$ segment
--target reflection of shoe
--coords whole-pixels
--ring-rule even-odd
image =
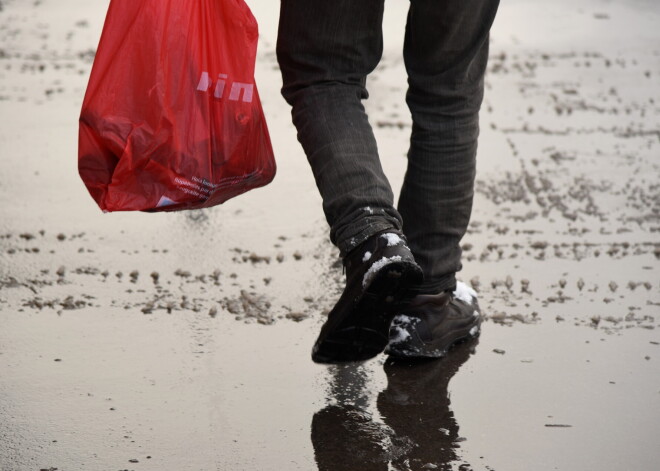
[[[410,443],[414,446],[402,456],[392,460],[393,469],[419,470],[426,469],[448,470],[473,468],[457,465],[461,454],[459,450],[462,439],[459,434],[459,427],[451,407],[448,386],[451,380],[475,350],[479,339],[474,338],[458,345],[441,360],[402,359],[390,357],[383,366],[387,377],[387,388],[380,393],[377,400],[378,410],[384,421],[392,430],[398,443]]]
[[[385,425],[374,421],[371,415],[352,406],[345,406],[334,405],[328,406],[314,414],[311,427],[311,438],[319,471],[388,471],[388,462],[392,460],[393,436],[391,429]]]
[[[420,267],[415,263],[414,258],[402,237],[393,231],[374,235],[347,255],[344,259],[346,274],[346,286],[342,295],[330,313],[313,348],[312,359],[318,363],[330,363],[346,361],[360,361],[369,359],[382,352],[388,342],[388,334],[390,325],[400,300],[408,289],[422,281],[423,275]]]
[[[455,291],[442,293],[437,295],[416,295],[402,310],[394,319],[390,331],[390,340],[385,352],[391,356],[411,358],[435,358],[444,356],[451,346],[464,339],[478,336],[482,318],[480,314],[475,291],[463,283],[459,282]]]

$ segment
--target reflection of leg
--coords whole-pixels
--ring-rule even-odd
[[[331,228],[331,239],[341,250],[342,256],[372,235],[384,229],[401,228],[400,216],[393,206],[393,194],[381,167],[376,142],[361,100],[367,98],[366,77],[376,66],[382,54],[382,26],[383,0],[339,0],[330,2],[314,0],[282,0],[277,51],[283,78],[283,95],[292,106],[293,121],[298,131],[298,137],[308,158],[323,200],[324,211]]]
[[[408,158],[408,167],[399,202],[399,210],[404,220],[404,230],[416,259],[424,270],[425,280],[422,292],[434,293],[453,288],[455,281],[454,274],[461,268],[459,243],[467,228],[472,205],[478,126],[478,114],[483,94],[483,79],[488,53],[488,33],[496,12],[498,0],[451,0],[444,2],[433,0],[411,0],[405,40],[404,55],[409,78],[407,101],[413,117],[413,128]]]
[[[467,361],[477,344],[477,340],[473,339],[460,345],[442,360],[415,362],[396,362],[389,360],[385,366],[389,386],[378,396],[378,409],[386,424],[390,426],[398,442],[407,442],[412,444],[412,449],[397,461],[392,462],[395,466],[407,461],[409,466],[403,469],[435,469],[444,470],[455,469],[448,465],[458,459],[457,450],[459,446],[459,428],[450,406],[448,387],[449,382],[463,364]]]

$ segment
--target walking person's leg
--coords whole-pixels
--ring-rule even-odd
[[[453,293],[456,288],[455,273],[461,269],[461,250],[459,243],[467,229],[472,207],[479,125],[478,116],[483,97],[485,72],[488,56],[489,31],[498,7],[499,0],[411,0],[404,47],[404,57],[409,79],[407,101],[413,120],[407,170],[398,205],[404,224],[403,228],[415,258],[424,271],[424,283],[416,289],[420,296],[412,300],[404,316],[396,319],[393,329],[393,340],[406,338],[406,342],[393,342],[388,352],[413,355],[425,353],[441,354],[456,340],[478,332],[480,320],[476,303],[476,294],[463,285],[458,293]]]
[[[324,362],[367,359],[382,351],[388,340],[387,335],[395,304],[409,286],[421,281],[421,271],[414,261],[401,232],[402,219],[393,205],[393,193],[380,165],[376,142],[361,101],[367,97],[366,78],[379,62],[382,52],[382,20],[384,0],[340,0],[329,2],[318,0],[282,0],[281,7],[277,52],[283,79],[283,95],[292,107],[293,120],[323,200],[323,208],[331,230],[331,240],[339,247],[346,269],[347,285],[343,295],[329,315],[313,351],[313,360]]]
[[[278,38],[277,53],[283,79],[283,95],[292,107],[293,121],[298,131],[298,138],[306,153],[323,200],[323,208],[331,230],[331,239],[344,255],[379,230],[401,227],[401,218],[393,206],[393,193],[381,167],[376,142],[362,103],[367,98],[366,77],[377,65],[382,55],[382,33],[381,29],[384,0],[344,0],[329,2],[314,0],[282,0]]]

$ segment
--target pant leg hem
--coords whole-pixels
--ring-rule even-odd
[[[401,234],[399,230],[393,225],[383,221],[379,223],[372,223],[362,229],[358,232],[354,233],[338,242],[337,247],[339,248],[341,257],[344,258],[349,253],[371,237],[379,233],[390,230],[397,233]]]
[[[421,294],[428,294],[435,295],[447,291],[454,291],[456,288],[456,279],[454,273],[435,280],[425,280],[420,286],[411,289],[412,294],[416,295]]]

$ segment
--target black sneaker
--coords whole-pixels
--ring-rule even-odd
[[[422,282],[423,276],[422,271],[415,261],[401,234],[394,231],[388,231],[373,236],[348,254],[343,261],[346,272],[346,286],[340,299],[329,314],[312,351],[312,361],[319,363],[331,363],[367,360],[382,352],[389,340],[389,327],[401,300],[408,289]]]
[[[443,357],[451,347],[459,341],[479,335],[482,318],[477,302],[476,292],[463,283],[459,282],[455,291],[442,293],[437,295],[417,295],[394,317],[390,330],[390,340],[385,352],[391,356],[403,358],[436,358]]]

